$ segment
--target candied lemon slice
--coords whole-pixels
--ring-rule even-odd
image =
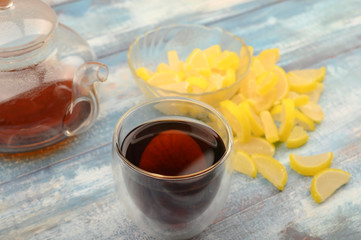
[[[314,131],[315,127],[315,125],[313,121],[307,116],[301,112],[296,109],[295,112],[295,125],[298,125],[304,128],[305,130]]]
[[[171,69],[175,71],[178,70],[179,66],[179,61],[180,63],[177,52],[174,50],[170,51],[169,50],[167,54],[168,56],[168,62]]]
[[[274,88],[267,93],[268,94],[262,95],[255,93],[251,98],[250,96],[249,101],[252,105],[256,111],[258,113],[262,111],[267,110],[273,105],[276,99],[277,95],[277,90]]]
[[[282,102],[281,122],[281,123],[279,131],[279,135],[280,141],[286,141],[290,134],[292,130],[294,125],[295,115],[295,110],[294,101],[290,99],[283,99]]]
[[[311,119],[317,123],[321,122],[324,118],[324,114],[320,105],[317,104],[312,102],[310,102],[306,104],[299,107],[300,110]]]
[[[161,85],[160,88],[163,88],[161,89],[177,92],[186,93],[190,92],[190,90],[189,83],[188,83],[184,81],[180,81],[182,82],[178,82],[169,84]]]
[[[255,76],[261,75],[264,71],[265,73],[265,69],[262,63],[258,57],[253,57],[251,61],[250,71],[254,72],[257,75]]]
[[[220,109],[222,113],[225,117],[231,126],[240,142],[247,142],[250,138],[251,134],[251,130],[249,122],[246,116],[242,111],[236,104],[229,100],[225,100],[220,103]]]
[[[185,81],[192,85],[196,86],[200,88],[204,91],[208,87],[209,83],[205,78],[201,77],[200,77],[190,76],[192,77],[187,77]]]
[[[308,137],[309,137],[307,133],[303,128],[299,126],[295,126],[291,132],[286,142],[286,146],[289,148],[297,148],[303,145],[308,141]]]
[[[221,49],[220,45],[214,45],[204,50],[204,52],[207,58],[209,65],[209,66],[213,66],[213,62],[216,57],[222,52]]]
[[[349,181],[351,176],[348,172],[339,169],[335,169],[329,168],[320,172],[313,177],[311,185],[311,195],[316,202],[320,203],[324,201],[330,197],[334,192]]]
[[[276,65],[275,65],[272,70],[278,77],[278,80],[275,86],[275,87],[277,90],[276,102],[277,101],[279,101],[284,98],[288,93],[290,88],[289,83],[288,77],[284,70],[280,67]]]
[[[281,104],[276,104],[278,105],[274,105],[271,109],[270,112],[274,121],[281,122],[281,118],[282,106]]]
[[[252,157],[256,165],[258,172],[259,172],[269,181],[276,187],[280,190],[282,191],[284,188],[287,182],[287,172],[285,168],[280,162],[273,158],[267,155],[259,154],[253,154]]]
[[[234,143],[234,147],[235,151],[241,150],[249,154],[262,154],[270,156],[273,156],[275,152],[275,146],[267,141],[263,138],[259,137],[254,137],[252,136],[247,142],[243,142],[238,139],[239,138],[235,138]]]
[[[293,100],[294,100],[295,104],[296,107],[304,105],[308,103],[309,101],[309,96],[304,94],[300,94],[292,91],[290,91],[287,96],[287,98],[289,98]]]
[[[148,81],[153,74],[150,70],[144,67],[141,67],[136,70],[136,74],[141,78],[146,81]]]
[[[203,51],[198,48],[197,48],[192,51],[192,52],[188,57],[185,64],[188,66],[191,66],[191,68],[201,70],[208,69],[210,68],[208,60],[206,55]]]
[[[310,92],[306,93],[305,94],[309,96],[309,100],[315,103],[318,103],[320,97],[322,92],[323,92],[324,86],[325,85],[321,83],[317,83],[317,88],[314,90]]]
[[[245,100],[247,99],[240,93],[238,93],[234,95],[231,99],[231,101],[238,105],[239,104]]]
[[[299,77],[308,79],[312,79],[315,81],[319,82],[323,81],[324,78],[326,73],[326,69],[324,66],[318,69],[307,69],[290,71],[289,74],[289,75]]]
[[[333,157],[333,153],[331,152],[327,152],[322,154],[307,156],[303,156],[295,154],[291,154],[289,155],[290,165],[293,170],[302,175],[309,176],[313,176],[319,172],[325,169],[330,167]]]
[[[260,115],[261,121],[264,129],[266,140],[271,143],[277,142],[279,139],[278,130],[276,125],[275,124],[269,111],[264,111],[260,113]]]
[[[270,71],[267,71],[263,73],[256,78],[257,86],[257,87],[256,91],[262,95],[264,95],[266,94],[274,88],[278,81],[278,76],[274,73]]]
[[[180,82],[181,80],[179,76],[176,72],[170,71],[166,72],[158,72],[153,75],[152,76],[148,81],[149,83],[153,85],[158,86]]]
[[[164,63],[160,63],[157,67],[157,68],[156,72],[159,73],[164,72],[168,72],[173,71],[169,66],[168,64]]]
[[[251,131],[253,132],[255,136],[261,136],[264,134],[264,130],[262,124],[262,123],[258,115],[252,109],[247,101],[244,101],[238,106],[243,109],[243,110],[246,114],[249,121],[251,127]]]
[[[255,178],[257,174],[257,169],[255,164],[252,158],[246,153],[242,151],[237,151],[234,156],[233,166],[235,170],[239,172],[247,175],[253,178]]]
[[[222,87],[225,87],[230,85],[234,83],[236,80],[235,70],[233,69],[227,69],[226,71],[226,75],[223,82]]]
[[[261,62],[264,67],[265,70],[271,70],[273,67],[278,61],[280,57],[279,49],[278,48],[274,48],[272,49],[268,49],[264,50],[259,53],[258,58]]]
[[[224,70],[231,69],[235,70],[239,67],[240,61],[239,57],[235,52],[231,52],[231,51],[226,50],[214,58],[213,64],[213,68],[214,67],[220,70]]]
[[[292,74],[288,73],[288,77],[290,85],[290,89],[293,91],[299,92],[300,93],[304,93],[309,92],[316,89],[317,87],[317,83],[316,79],[312,78],[308,78],[297,75]]]

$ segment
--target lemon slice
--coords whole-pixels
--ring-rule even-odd
[[[310,102],[306,104],[299,107],[299,108],[304,114],[317,123],[321,122],[324,118],[324,114],[321,107],[317,104],[312,102]]]
[[[286,141],[290,134],[292,130],[294,125],[295,115],[295,110],[294,101],[290,99],[283,99],[282,102],[281,122],[281,123],[279,131],[279,135],[280,141]]]
[[[289,75],[298,77],[303,78],[312,79],[315,81],[319,82],[323,81],[324,78],[326,73],[326,68],[324,67],[322,67],[318,69],[307,69],[290,71],[289,74]]]
[[[276,65],[275,65],[272,70],[278,77],[278,80],[275,86],[275,87],[277,90],[277,91],[276,101],[279,101],[284,98],[288,94],[290,86],[289,87],[289,82],[288,77],[284,70],[280,67]]]
[[[176,72],[170,71],[166,71],[168,72],[158,72],[151,76],[148,82],[153,85],[158,86],[180,82],[181,80],[179,76]]]
[[[141,67],[136,70],[136,74],[141,78],[146,81],[148,81],[153,74],[150,70],[144,67]]]
[[[302,175],[309,176],[313,176],[323,170],[330,167],[333,157],[333,153],[331,152],[327,152],[321,154],[309,156],[302,156],[295,154],[291,154],[289,155],[290,165],[293,170]]]
[[[291,132],[286,142],[286,146],[289,148],[297,148],[303,145],[308,141],[308,137],[309,137],[307,133],[303,128],[299,126],[295,126]]]
[[[271,71],[267,71],[263,73],[256,78],[257,86],[257,87],[256,91],[262,95],[263,95],[267,94],[270,90],[274,88],[278,81],[278,76],[274,73]]]
[[[257,169],[255,164],[252,158],[246,153],[242,151],[237,151],[234,156],[234,158],[233,165],[235,170],[241,173],[243,173],[253,178],[255,178],[257,174]]]
[[[344,171],[339,169],[334,169],[330,168],[322,171],[313,177],[311,185],[311,194],[314,200],[318,203],[320,203],[324,201],[328,198],[338,189],[345,184],[350,180],[350,173]]]
[[[220,109],[222,113],[225,117],[231,126],[240,142],[247,142],[250,138],[251,134],[251,130],[250,125],[246,116],[242,111],[236,104],[229,100],[225,100],[220,103]]]
[[[271,70],[273,67],[278,61],[280,57],[279,49],[278,48],[274,48],[272,49],[268,49],[264,50],[259,53],[258,58],[264,67],[265,70]]]
[[[304,105],[308,103],[309,101],[309,96],[304,94],[300,94],[292,91],[290,91],[287,96],[287,98],[289,98],[293,100],[294,100],[295,104],[296,107]]]
[[[276,187],[280,190],[282,191],[287,182],[287,172],[285,168],[280,162],[273,158],[267,155],[259,154],[253,154],[252,157],[256,165],[258,172],[259,172],[269,181]]]
[[[290,85],[290,89],[293,91],[299,92],[300,93],[304,93],[309,92],[316,89],[317,87],[317,83],[316,79],[312,78],[308,78],[297,75],[292,74],[288,73],[288,77]]]
[[[323,92],[324,86],[325,85],[321,83],[317,83],[317,88],[314,90],[310,92],[306,93],[305,94],[309,96],[309,100],[315,103],[318,103],[320,97],[322,92]]]
[[[277,126],[275,124],[269,111],[264,111],[260,113],[260,115],[261,121],[264,128],[265,136],[267,141],[271,143],[277,142],[279,139]]]
[[[262,154],[270,156],[273,156],[275,152],[275,146],[267,141],[263,138],[259,137],[254,137],[252,136],[247,142],[243,142],[239,140],[237,136],[234,141],[234,147],[235,151],[241,150],[251,155],[252,154]]]
[[[315,125],[313,121],[307,116],[301,112],[296,109],[295,112],[295,125],[298,125],[304,128],[305,130],[314,131],[315,127]]]
[[[241,107],[246,114],[248,118],[251,127],[251,131],[253,132],[255,136],[261,136],[264,134],[264,130],[262,124],[262,123],[258,115],[252,109],[247,101],[243,101],[239,106]]]

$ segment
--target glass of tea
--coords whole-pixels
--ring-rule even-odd
[[[232,132],[229,125],[222,115],[211,106],[196,100],[179,97],[165,97],[151,100],[136,106],[123,115],[116,126],[113,141],[113,157],[112,166],[117,194],[128,216],[144,231],[156,237],[163,239],[187,239],[200,233],[214,220],[223,206],[228,195],[232,171]]]

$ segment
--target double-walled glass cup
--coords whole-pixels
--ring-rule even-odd
[[[192,99],[177,97],[165,97],[151,100],[136,106],[123,115],[116,126],[113,141],[113,157],[112,166],[117,194],[127,215],[142,229],[149,234],[162,239],[187,239],[200,233],[215,219],[225,202],[228,194],[232,172],[232,159],[233,155],[232,146],[232,131],[224,117],[212,107],[202,102]],[[149,122],[165,120],[178,120],[202,124],[212,128],[221,138],[225,146],[225,152],[219,160],[209,167],[198,172],[186,175],[174,176],[163,175],[145,171],[133,164],[130,159],[126,159],[121,149],[121,145],[128,134],[139,125]]]

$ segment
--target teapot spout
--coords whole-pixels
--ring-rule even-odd
[[[73,82],[73,90],[72,99],[65,116],[63,121],[64,133],[67,136],[72,136],[86,131],[94,124],[99,113],[99,101],[96,86],[98,82],[105,82],[107,79],[109,71],[107,66],[104,64],[96,62],[87,62],[80,66],[76,71],[74,75]]]

